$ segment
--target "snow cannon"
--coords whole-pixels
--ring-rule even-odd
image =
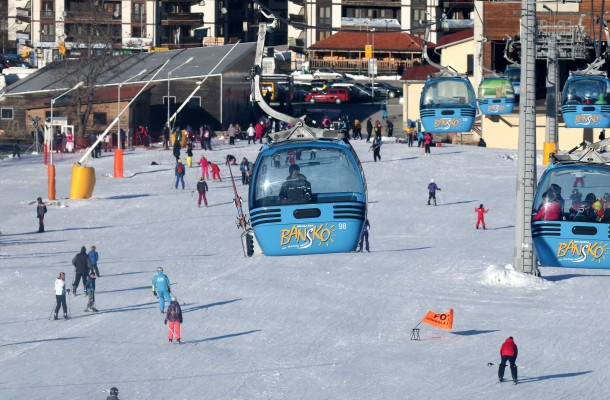
[[[72,169],[72,177],[70,193],[70,199],[87,199],[92,196],[96,181],[95,174],[95,168],[83,166],[79,163],[74,163]]]

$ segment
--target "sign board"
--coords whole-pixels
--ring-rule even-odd
[[[148,49],[148,52],[154,52],[169,51],[169,47],[152,47]]]
[[[204,38],[203,39],[203,46],[220,46],[225,44],[224,39],[224,37],[206,37]]]
[[[377,60],[376,58],[372,58],[368,60],[368,71],[369,75],[377,75]]]
[[[265,75],[271,75],[275,73],[275,61],[274,57],[264,57],[262,61],[262,66],[261,64],[262,70],[262,74]]]
[[[365,59],[371,59],[373,57],[372,54],[372,45],[365,45]]]

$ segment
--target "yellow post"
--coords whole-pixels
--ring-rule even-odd
[[[557,154],[558,150],[558,143],[556,142],[544,142],[543,153],[543,157],[542,161],[543,165],[547,166],[549,163],[549,157],[551,153]]]
[[[84,199],[89,198],[92,196],[96,181],[95,170],[93,167],[83,167],[78,163],[74,163],[72,170],[72,177],[70,195],[70,199]]]

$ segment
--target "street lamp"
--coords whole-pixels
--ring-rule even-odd
[[[84,81],[80,81],[73,87],[67,91],[56,97],[51,100],[51,105],[50,128],[51,132],[50,143],[50,162],[48,166],[48,176],[49,180],[48,185],[48,196],[49,200],[55,200],[55,167],[53,164],[53,106],[56,101],[67,94],[79,88],[84,85]]]
[[[118,84],[117,106],[117,115],[119,115],[120,111],[121,88],[122,85],[146,73],[148,69],[143,69],[137,74],[122,82]],[[118,139],[117,148],[122,148],[121,142],[120,123],[120,118],[117,123],[117,137]]]
[[[167,85],[167,126],[171,131],[170,126],[170,79],[172,72],[181,67],[187,64],[193,60],[193,57],[191,57],[184,62],[168,72]]]

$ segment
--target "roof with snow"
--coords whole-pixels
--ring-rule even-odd
[[[442,36],[437,42],[436,47],[438,49],[463,42],[474,38],[474,28],[469,28]]]
[[[423,40],[416,36],[411,35],[405,32],[366,32],[342,31],[317,42],[308,48],[312,50],[357,50],[364,51],[365,45],[372,45],[374,40],[374,51],[418,52],[421,51]],[[429,45],[434,46],[430,41]]]

